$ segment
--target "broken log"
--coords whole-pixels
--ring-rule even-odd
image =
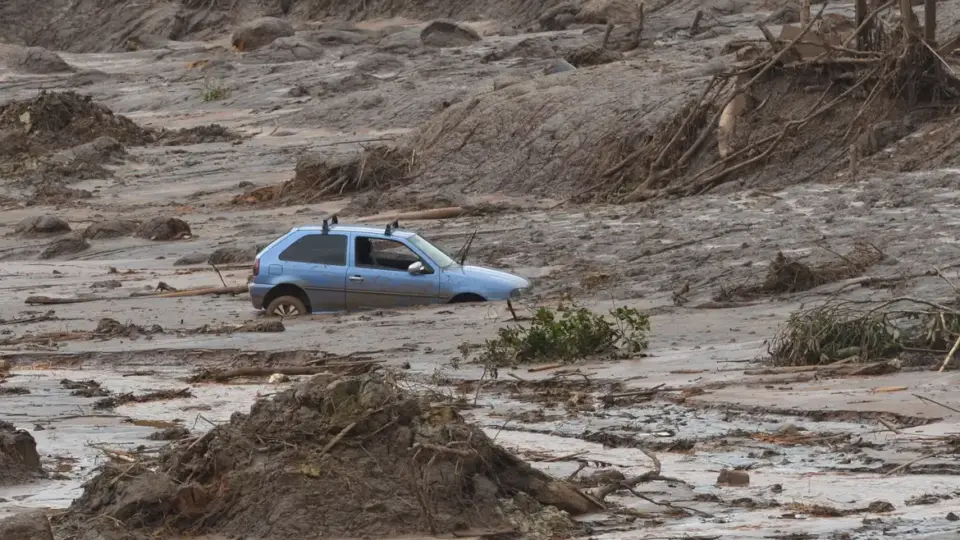
[[[146,297],[155,298],[170,298],[209,295],[232,294],[240,294],[248,292],[248,285],[242,285],[240,286],[221,287],[188,289],[171,292],[146,295]]]

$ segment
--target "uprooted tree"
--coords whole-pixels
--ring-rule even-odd
[[[893,27],[877,18],[879,13],[890,8],[891,2],[867,15],[851,34],[834,30],[836,16],[823,16],[823,9],[801,29],[787,27],[778,39],[760,24],[771,46],[767,52],[750,43],[731,44],[746,63],[714,77],[696,98],[686,104],[676,117],[653,131],[639,131],[626,137],[619,133],[609,135],[607,165],[598,182],[582,193],[582,197],[620,201],[634,201],[666,196],[686,196],[704,193],[728,182],[763,173],[763,168],[774,161],[796,161],[804,151],[819,158],[794,169],[793,175],[810,178],[828,172],[837,172],[846,161],[861,159],[877,152],[890,141],[907,133],[890,134],[911,115],[939,113],[917,111],[916,105],[934,105],[955,101],[960,94],[960,82],[951,73],[932,44],[920,36],[908,1],[903,25]]]

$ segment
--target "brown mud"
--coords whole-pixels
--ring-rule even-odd
[[[509,527],[498,500],[522,493],[577,515],[600,507],[599,503],[566,484],[533,469],[464,422],[452,408],[432,405],[399,389],[394,383],[379,377],[336,379],[319,375],[293,389],[255,403],[248,414],[235,414],[229,424],[167,448],[156,463],[109,464],[84,487],[84,492],[61,519],[68,530],[86,530],[91,517],[107,515],[113,518],[98,525],[110,531],[121,525],[129,531],[150,536],[155,532],[250,534],[264,538],[315,535],[379,537],[417,532],[439,534],[482,528],[496,530]]]

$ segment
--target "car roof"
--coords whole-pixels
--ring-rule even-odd
[[[339,232],[356,233],[383,236],[385,232],[385,227],[373,227],[350,225],[329,225],[330,232]],[[405,239],[416,235],[416,232],[399,229],[393,229],[390,235]],[[310,232],[323,230],[322,225],[307,225],[292,229],[291,232],[304,231]]]

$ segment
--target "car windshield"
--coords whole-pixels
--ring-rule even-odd
[[[455,264],[455,261],[443,251],[418,235],[413,235],[407,239],[417,248],[425,254],[443,270]]]

